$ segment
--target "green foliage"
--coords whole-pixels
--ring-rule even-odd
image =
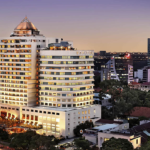
[[[12,139],[11,140],[10,147],[17,149],[23,149],[23,150],[27,149],[31,150],[35,149],[39,150],[43,147],[44,147],[48,150],[50,149],[51,150],[55,150],[55,145],[58,144],[59,141],[53,136],[46,136],[37,134],[35,131],[28,130],[30,131],[24,132],[26,133],[12,134],[11,137]]]
[[[8,140],[9,136],[10,135],[6,132],[5,128],[1,129],[0,130],[0,140]]]
[[[100,76],[95,75],[94,78],[94,84],[95,88],[99,87],[100,81],[100,79],[101,81]]]
[[[143,145],[138,149],[141,150],[150,150],[150,141],[149,141],[144,145]]]
[[[80,134],[80,130],[84,130],[83,131],[88,128],[94,127],[93,122],[85,121],[85,123],[82,123],[77,126],[76,127],[74,130],[74,134],[77,136],[82,136],[82,134]]]
[[[114,80],[108,80],[101,82],[100,85],[101,90],[99,94],[100,99],[104,100],[103,99],[104,96],[105,98],[105,94],[109,94],[111,95],[111,99],[108,101],[110,101],[112,105],[112,109],[108,109],[104,107],[102,107],[102,116],[105,120],[105,118],[113,119],[117,117],[123,116],[124,115],[128,116],[133,110],[134,107],[138,106],[150,107],[150,92],[140,91],[142,90],[136,90],[128,88],[127,84],[122,84],[121,82]]]
[[[124,139],[119,139],[121,138],[117,139],[115,138],[111,138],[107,141],[103,142],[102,146],[102,150],[133,150],[133,146],[132,145],[128,140]]]
[[[79,139],[75,139],[74,142],[74,143],[77,148],[78,149],[87,150],[91,150],[89,141],[87,140],[84,139],[86,138],[80,137]]]

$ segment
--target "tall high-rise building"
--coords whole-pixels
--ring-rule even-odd
[[[119,57],[113,56],[106,64],[106,68],[101,71],[101,81],[106,80],[114,79],[115,80],[122,81],[128,83],[132,82],[133,80],[133,61],[134,60],[130,59],[130,54],[125,54],[127,55],[117,56]]]
[[[150,66],[150,38],[148,38],[148,66]]]
[[[60,38],[45,38],[33,24],[26,17],[15,29],[13,33],[9,37],[0,39],[0,112],[1,116],[15,119],[16,117],[24,121],[24,124],[38,125],[42,125],[42,129],[36,131],[41,134],[60,136],[61,135],[68,137],[73,137],[73,129],[79,124],[87,120],[95,121],[101,117],[101,105],[93,105],[93,69],[94,71],[93,57],[94,51],[90,50],[88,51],[78,50],[74,50],[72,42],[67,42]]]

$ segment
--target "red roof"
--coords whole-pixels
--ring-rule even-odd
[[[135,82],[131,82],[132,85],[139,85],[141,83]]]
[[[131,112],[129,116],[135,117],[139,117],[143,116],[149,118],[150,118],[150,108],[148,107],[134,107],[133,111]]]

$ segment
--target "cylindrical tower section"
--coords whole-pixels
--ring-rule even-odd
[[[40,54],[39,77],[39,101],[41,106],[56,107],[68,108],[71,107],[85,107],[85,106],[93,104],[93,75],[94,77],[93,70],[94,65],[93,62],[93,57],[94,51],[90,50],[89,51],[77,50],[53,50],[47,49],[49,50],[40,50]]]

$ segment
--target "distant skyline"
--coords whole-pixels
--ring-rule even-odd
[[[150,0],[22,0],[24,1],[16,0],[0,0],[0,37],[7,37],[11,34],[13,30],[21,21],[26,15],[32,23],[41,31],[41,33],[47,37],[61,37],[65,40],[69,40],[74,42],[74,47],[78,49],[85,50],[93,50],[97,52],[101,50],[104,50],[112,52],[124,51],[128,51],[147,52],[147,38],[150,38],[150,10],[149,8],[150,4]]]

